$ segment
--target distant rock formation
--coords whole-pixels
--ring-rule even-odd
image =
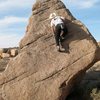
[[[37,0],[37,1],[34,5],[32,11],[32,15],[29,20],[29,24],[28,24],[26,33],[23,39],[21,40],[20,45],[20,53],[14,59],[10,60],[9,64],[7,66],[6,70],[1,74],[0,75],[0,89],[1,97],[5,100],[58,100],[65,100],[67,97],[74,89],[80,82],[84,76],[87,69],[89,69],[93,64],[99,60],[99,56],[97,60],[99,46],[86,27],[78,20],[74,18],[70,12],[60,0]],[[68,33],[66,39],[62,44],[65,49],[69,51],[70,52],[57,52],[56,49],[54,38],[54,36],[50,28],[50,20],[48,20],[49,15],[53,12],[56,12],[57,14],[65,17],[66,19],[66,25],[68,29]]]
[[[18,51],[19,51],[18,47],[15,47],[11,48],[1,48],[0,51],[0,58],[5,58],[14,57],[18,55]]]
[[[11,48],[1,48],[0,51],[0,72],[3,72],[7,66],[8,62],[9,64],[10,59],[11,59],[17,56],[19,51],[19,48],[18,47],[15,47]],[[0,98],[0,100],[1,100],[1,99]]]

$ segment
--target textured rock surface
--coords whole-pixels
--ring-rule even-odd
[[[0,72],[4,71],[10,59],[11,58],[3,58],[5,59],[0,59]]]
[[[66,9],[62,2],[58,0],[38,0],[32,9],[32,15],[29,20],[29,23],[27,27],[26,33],[23,39],[21,40],[20,45],[21,50],[17,57],[16,57],[10,61],[6,69],[3,73],[0,74],[0,93],[3,99],[6,100],[18,100],[65,100],[65,99],[71,91],[81,80],[84,75],[86,70],[90,68],[98,59],[99,61],[99,57],[96,59],[98,51],[98,46],[96,42],[86,27],[79,21],[74,18],[71,14],[68,9]],[[57,52],[55,47],[55,43],[53,34],[50,28],[50,22],[48,19],[49,15],[53,12],[57,12],[56,13],[65,17],[66,17],[66,25],[68,28],[68,33],[66,39],[62,44],[65,49],[70,51],[68,52]]]
[[[93,65],[94,66],[90,68],[87,72],[81,83],[77,86],[73,92],[68,96],[67,100],[100,100],[100,61],[99,61]]]

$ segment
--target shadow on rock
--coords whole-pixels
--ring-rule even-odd
[[[87,72],[83,80],[79,85],[80,86],[75,87],[73,92],[65,99],[68,100],[100,100],[100,71],[90,71],[88,72]]]
[[[65,35],[63,41],[62,39],[62,44],[61,44],[64,49],[65,49],[65,53],[70,53],[70,46],[69,48],[70,43],[74,41],[74,42],[77,41],[77,42],[81,40],[88,39],[86,40],[91,40],[92,39],[94,43],[98,44],[97,43],[95,39],[94,39],[89,31],[80,21],[76,20],[73,21],[73,22],[66,19],[66,26],[68,31],[67,32]]]

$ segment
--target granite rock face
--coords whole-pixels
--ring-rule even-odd
[[[97,59],[98,52],[97,52],[99,47],[97,43],[88,30],[80,21],[74,18],[70,12],[64,5],[60,0],[37,0],[37,1],[33,6],[32,10],[32,14],[29,20],[29,23],[27,27],[26,33],[23,39],[21,40],[20,45],[20,52],[15,58],[10,61],[6,69],[3,73],[0,74],[0,91],[1,97],[5,100],[17,100],[65,100],[66,98],[74,88],[76,86],[77,86],[82,79],[85,74],[86,70],[90,68],[99,58]],[[57,52],[54,38],[54,34],[52,32],[50,26],[49,14],[53,12],[56,12],[57,14],[65,17],[66,19],[66,25],[68,29],[68,33],[67,33],[65,41],[62,42],[63,47],[65,48],[67,52]]]

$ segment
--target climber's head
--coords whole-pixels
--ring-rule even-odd
[[[52,19],[56,17],[57,16],[56,13],[51,13],[49,17],[49,19]]]

